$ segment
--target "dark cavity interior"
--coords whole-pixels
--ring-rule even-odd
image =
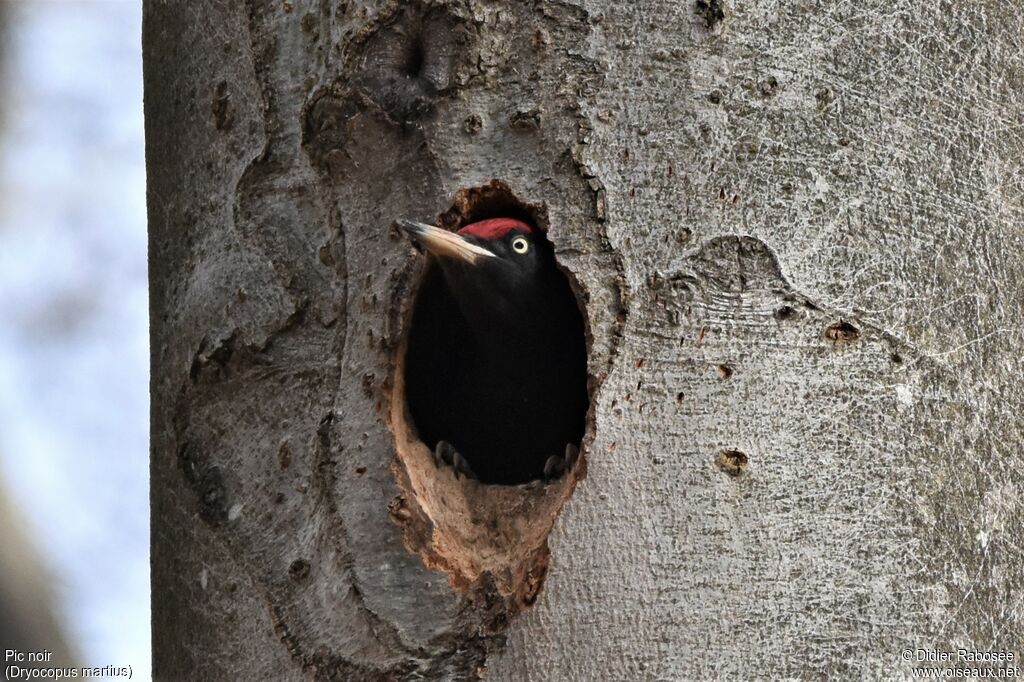
[[[506,485],[519,484],[542,478],[546,459],[563,455],[567,444],[581,445],[588,407],[586,343],[583,319],[568,280],[555,263],[551,244],[539,229],[532,236],[538,262],[532,272],[507,275],[522,278],[514,283],[515,310],[492,325],[470,324],[457,301],[451,277],[446,277],[432,256],[414,304],[405,360],[406,402],[422,441],[433,451],[439,440],[449,441],[466,460],[481,483]],[[502,207],[500,215],[522,217],[522,213]],[[464,222],[495,216],[472,214]],[[458,276],[469,279],[477,275],[470,272]]]
[[[410,45],[407,52],[404,66],[406,75],[410,77],[417,77],[422,72],[425,60],[425,50],[424,45],[421,39],[417,37]]]

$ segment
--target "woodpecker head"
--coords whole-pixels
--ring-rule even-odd
[[[522,221],[512,218],[493,218],[468,224],[455,232],[408,220],[399,220],[398,224],[419,244],[436,258],[454,298],[470,322],[477,325],[521,326],[524,316],[541,314],[546,290],[551,285],[551,276],[558,274],[550,244],[539,231]]]

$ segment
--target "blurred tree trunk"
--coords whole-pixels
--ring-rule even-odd
[[[68,642],[62,620],[59,616],[53,587],[55,582],[37,552],[35,539],[25,532],[30,527],[15,507],[8,494],[6,485],[0,479],[0,535],[4,550],[0,555],[0,647],[26,653],[48,650],[53,655],[50,661],[30,661],[26,659],[18,662],[20,668],[71,667],[77,662],[77,652]]]
[[[584,680],[908,675],[904,648],[1022,650],[1022,370],[1024,162],[1024,18],[1014,5],[989,1],[957,5],[671,2],[377,2],[171,3],[149,0],[144,25],[152,332],[152,494],[154,665],[160,679],[401,679]],[[404,437],[398,373],[406,310],[421,260],[389,227],[395,218],[458,220],[494,177],[549,226],[561,262],[587,303],[594,393],[584,474],[544,545],[543,534],[576,481],[540,491],[484,491],[423,473],[424,453]],[[488,524],[509,523],[517,494],[540,543],[529,557],[484,558]],[[457,519],[440,511],[448,503],[465,506]]]

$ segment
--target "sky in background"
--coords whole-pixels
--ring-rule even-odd
[[[7,3],[8,19],[0,125],[0,488],[19,507],[53,578],[58,606],[82,666],[133,665],[135,679],[149,679],[148,432],[148,331],[140,3],[126,0],[0,0]]]

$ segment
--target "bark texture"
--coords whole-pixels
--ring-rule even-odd
[[[1024,14],[1011,3],[775,3],[556,1],[150,2],[144,27],[152,301],[154,670],[161,679],[415,679],[570,680],[909,674],[903,649],[965,647],[1024,653],[1022,487],[1024,208]],[[489,202],[520,202],[546,228],[588,314],[592,403],[583,468],[557,485],[490,492],[435,472],[404,420],[399,375],[403,335],[422,260],[389,226],[399,217],[455,223]]]

